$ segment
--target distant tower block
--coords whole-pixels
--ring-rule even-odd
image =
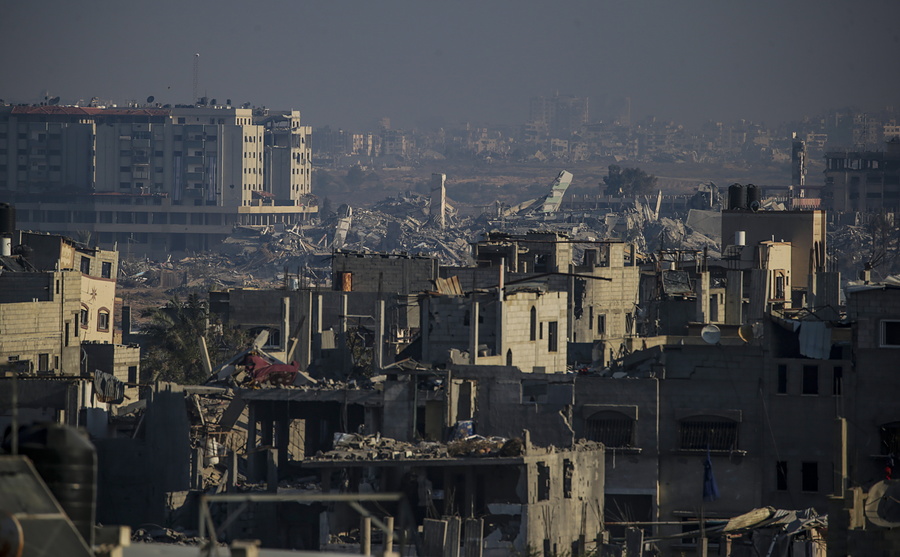
[[[801,188],[805,187],[805,180],[807,172],[806,149],[805,142],[798,137],[796,133],[792,133],[792,185]]]
[[[431,188],[430,209],[431,221],[434,226],[442,230],[445,228],[446,202],[446,191],[445,186],[446,174],[433,173],[431,177]]]

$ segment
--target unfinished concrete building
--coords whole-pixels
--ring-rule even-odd
[[[350,477],[350,482],[340,491],[359,492],[398,492],[406,494],[417,524],[424,524],[422,555],[457,555],[461,545],[475,543],[484,556],[506,556],[512,552],[541,551],[551,554],[583,552],[588,541],[594,542],[602,531],[603,495],[603,448],[596,444],[567,449],[539,448],[528,442],[527,437],[520,451],[477,458],[419,451],[399,459],[385,456],[383,451],[336,450],[305,462],[304,467],[316,470],[322,475],[322,491],[327,493],[338,488],[338,477]],[[359,519],[330,510],[323,512],[322,543],[328,542],[328,536],[351,529]],[[361,460],[347,460],[346,454],[374,453]],[[460,517],[466,522],[466,531],[462,532]],[[451,443],[447,448],[452,454],[457,446]]]

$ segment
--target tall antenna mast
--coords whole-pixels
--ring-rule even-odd
[[[198,86],[199,66],[199,62],[200,54],[195,52],[193,63],[193,93],[192,104],[197,102],[198,98]]]

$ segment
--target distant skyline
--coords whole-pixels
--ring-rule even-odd
[[[631,97],[634,120],[650,115],[691,124],[743,118],[773,124],[844,106],[873,110],[900,105],[900,3],[895,0],[760,0],[750,3],[707,0],[565,0],[554,2],[530,0],[382,1],[266,0],[251,3],[223,0],[132,2],[47,0],[38,4],[16,0],[5,2],[0,25],[0,47],[7,55],[0,71],[0,97],[9,102],[39,103],[45,90],[65,104],[97,97],[120,103],[154,96],[158,103],[192,103],[194,53],[200,53],[198,92],[225,102],[301,110],[305,124],[356,129],[370,127],[383,116],[399,127],[466,121],[514,126],[528,118],[528,98],[556,93],[588,97],[596,107],[603,98]]]

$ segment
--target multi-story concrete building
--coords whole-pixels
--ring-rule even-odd
[[[900,138],[895,137],[887,142],[886,151],[833,151],[826,153],[825,183],[823,193],[823,198],[833,211],[841,212],[890,210],[895,211],[900,209]]]
[[[300,125],[300,111],[277,112],[235,107],[113,108],[40,106],[0,107],[0,199],[16,203],[21,227],[78,236],[109,248],[119,243],[133,253],[157,253],[207,249],[228,235],[234,225],[293,223],[315,210],[305,205],[311,182],[310,127]]]

